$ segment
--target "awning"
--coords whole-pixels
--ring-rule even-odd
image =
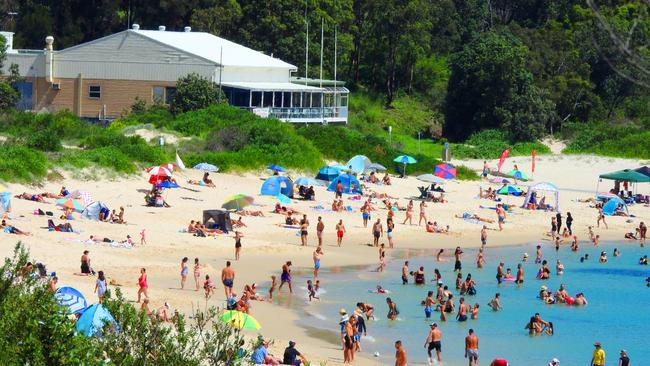
[[[650,177],[636,171],[628,169],[618,171],[614,172],[600,175],[599,178],[621,181],[638,182],[650,182]]]
[[[298,92],[319,92],[325,90],[317,87],[296,84],[292,83],[275,82],[223,82],[222,84],[223,86],[236,88],[254,91],[275,91]]]

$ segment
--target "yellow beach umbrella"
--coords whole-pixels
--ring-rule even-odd
[[[219,319],[223,322],[227,323],[236,328],[241,329],[247,329],[258,330],[262,327],[255,318],[248,314],[243,312],[237,311],[229,310],[220,315]]]

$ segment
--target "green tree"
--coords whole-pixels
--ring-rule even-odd
[[[205,108],[213,104],[222,103],[226,103],[226,98],[220,92],[218,86],[207,79],[195,73],[191,73],[186,76],[181,78],[177,81],[176,90],[171,106],[171,110],[175,113],[180,113]]]
[[[237,26],[243,15],[241,7],[236,0],[214,0],[211,7],[201,8],[195,9],[192,14],[190,22],[192,26],[198,30],[206,32],[229,39],[235,38],[239,30]]]
[[[451,63],[451,74],[448,85],[445,112],[444,134],[453,140],[464,140],[476,131],[489,128],[503,128],[509,131],[515,139],[529,139],[538,137],[547,122],[555,118],[553,111],[548,109],[552,105],[544,94],[534,86],[532,74],[524,67],[528,50],[520,41],[511,35],[490,32],[476,39],[464,47],[462,51],[452,56]]]

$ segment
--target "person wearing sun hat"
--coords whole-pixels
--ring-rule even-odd
[[[340,333],[342,349],[345,349],[345,325],[349,318],[346,309],[342,308],[338,311],[341,316],[341,317],[338,324],[339,324],[340,328]]]
[[[548,364],[548,366],[559,366],[560,362],[557,358],[553,358]]]
[[[595,342],[594,345],[595,348],[593,352],[592,359],[590,365],[595,366],[604,366],[605,364],[605,359],[606,355],[604,350],[603,350],[600,342]]]

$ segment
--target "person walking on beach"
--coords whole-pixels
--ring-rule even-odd
[[[485,225],[484,224],[480,232],[480,238],[482,246],[485,246],[487,243],[487,226]]]
[[[340,219],[338,223],[337,225],[336,223],[337,242],[337,245],[340,247],[342,243],[343,236],[346,231],[346,229],[343,223],[342,219]]]
[[[373,236],[374,240],[373,244],[375,247],[379,246],[379,238],[384,235],[383,234],[383,227],[380,220],[379,217],[373,226],[372,231],[373,229]]]
[[[573,218],[570,212],[567,212],[566,221],[566,226],[569,232],[569,235],[573,235],[572,228]]]
[[[424,221],[426,225],[427,221],[428,222],[425,209],[427,206],[425,201],[421,201],[419,205],[419,219],[418,226],[421,226],[422,221]]]
[[[503,230],[503,224],[505,221],[506,217],[506,213],[501,204],[498,204],[496,208],[496,212],[498,219],[499,232]]]
[[[240,258],[240,253],[242,245],[241,240],[241,239],[243,236],[244,235],[240,232],[239,231],[235,231],[235,237],[234,235],[235,243],[235,260],[239,260]]]
[[[325,226],[322,220],[322,218],[320,215],[318,218],[316,229],[317,237],[318,241],[318,245],[319,247],[322,246],[323,241],[322,236],[323,238],[323,233]]]
[[[184,257],[181,262],[180,267],[181,268],[180,275],[181,276],[180,289],[183,290],[189,273],[189,268],[187,263],[188,261],[188,257]]]
[[[139,287],[137,294],[137,299],[136,303],[140,303],[142,293],[143,294],[144,294],[146,300],[149,297],[148,292],[148,281],[147,277],[146,270],[145,268],[141,268],[140,272],[141,274],[139,278],[138,279],[137,283]]]
[[[436,322],[430,324],[430,331],[425,341],[424,347],[427,348],[428,358],[428,363],[431,364],[433,363],[432,356],[432,351],[435,350],[436,354],[436,358],[439,363],[442,362],[441,357],[441,343],[442,333],[438,327]]]
[[[408,284],[409,265],[409,261],[405,261],[403,266],[402,269],[402,274],[401,278],[402,280],[402,284],[404,285]]]
[[[414,205],[412,200],[410,200],[407,206],[406,212],[405,215],[405,219],[403,223],[401,224],[406,224],[407,220],[409,223],[409,225],[412,225],[413,208]]]
[[[224,290],[226,298],[229,298],[232,294],[233,284],[234,286],[235,273],[234,269],[232,269],[230,261],[226,261],[226,267],[222,268],[221,279],[224,286]]]
[[[598,205],[597,207],[598,213],[597,223],[597,227],[600,227],[600,222],[602,221],[605,226],[606,229],[608,229],[608,226],[605,220],[605,216],[602,209],[602,205]]]
[[[323,254],[321,247],[319,245],[313,253],[314,269],[314,279],[317,279],[318,277],[319,270],[321,265],[321,258]]]
[[[479,346],[479,341],[478,337],[474,334],[474,330],[469,328],[469,335],[465,339],[465,358],[469,358],[469,366],[478,366],[478,362],[479,356],[478,352]]]
[[[305,246],[307,245],[307,241],[309,222],[306,214],[303,214],[303,217],[300,222],[300,228],[301,246]]]
[[[102,270],[98,271],[98,277],[96,281],[96,285],[94,291],[95,292],[96,292],[98,296],[98,302],[101,304],[103,300],[105,294],[107,290],[107,285],[106,280],[104,274]]]
[[[290,293],[292,293],[291,275],[291,271],[290,266],[291,268],[292,263],[291,261],[287,261],[286,263],[282,265],[281,283],[278,289],[278,291],[280,291],[284,284],[287,282]]]
[[[590,365],[595,366],[604,366],[605,364],[605,359],[606,355],[604,350],[602,349],[601,344],[600,342],[595,342],[594,345],[595,348],[593,352],[592,357],[590,364]]]
[[[195,291],[199,291],[201,274],[200,269],[199,258],[195,258],[194,261],[193,274],[195,282]]]
[[[395,353],[395,366],[407,366],[407,354],[404,348],[403,348],[401,340],[399,340],[395,342],[396,355]]]
[[[370,211],[369,207],[367,203],[364,203],[362,207],[361,206],[361,211],[362,215],[363,223],[364,228],[367,228],[367,225],[370,218]]]
[[[454,253],[455,259],[454,272],[458,271],[459,273],[462,269],[461,259],[463,252],[460,247],[459,245],[458,248],[457,246]]]
[[[387,221],[387,236],[389,244],[389,247],[392,249],[394,246],[393,238],[394,234],[394,228],[395,226],[392,218],[388,218]]]

